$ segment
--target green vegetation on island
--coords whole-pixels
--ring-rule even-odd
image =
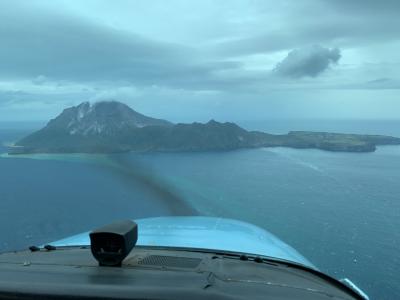
[[[161,151],[165,152],[192,151],[222,151],[246,148],[269,147],[311,148],[331,151],[362,152],[370,152],[375,151],[377,145],[400,145],[400,138],[380,135],[346,134],[338,133],[294,131],[281,135],[272,134],[256,131],[248,131],[231,122],[222,123],[212,120],[207,123],[176,124],[163,120],[148,117],[136,112],[124,104],[114,101],[96,103],[92,105],[86,102],[74,107],[65,109],[59,116],[52,120],[43,128],[18,141],[15,145],[9,148],[9,154],[34,153],[109,153],[133,151]]]

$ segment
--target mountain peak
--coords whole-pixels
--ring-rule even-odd
[[[200,123],[180,124],[175,125],[167,121],[148,117],[135,111],[125,104],[115,101],[105,101],[92,104],[84,102],[76,106],[65,109],[59,116],[49,122],[46,127],[27,136],[16,143],[14,148],[10,150],[10,154],[27,153],[106,153],[132,151],[194,151],[231,150],[243,148],[270,147],[313,148],[331,151],[366,152],[375,151],[377,145],[400,145],[400,138],[372,135],[343,134],[318,132],[294,132],[284,135],[276,135],[253,131],[248,131],[231,122],[222,123],[212,120],[205,124]]]
[[[164,120],[148,117],[135,111],[125,104],[117,101],[106,101],[96,102],[92,104],[88,102],[83,102],[76,106],[65,109],[59,116],[49,122],[47,127],[51,129],[55,129],[67,131],[72,135],[113,134],[118,131],[122,131],[128,129],[139,128],[149,126],[169,126],[173,124]]]

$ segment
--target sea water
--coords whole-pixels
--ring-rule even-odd
[[[270,231],[295,248],[325,272],[337,278],[348,277],[368,293],[372,299],[395,299],[400,297],[400,254],[400,146],[383,146],[373,153],[339,153],[316,150],[300,150],[284,148],[265,148],[225,152],[129,154],[121,155],[125,167],[134,173],[123,171],[104,165],[104,161],[115,161],[112,156],[94,158],[86,155],[64,156],[38,156],[42,159],[0,157],[0,250],[4,251],[47,242],[80,232],[117,219],[183,214],[196,214],[234,218],[253,223]],[[250,129],[260,129],[271,132],[281,133],[291,130],[322,130],[348,132],[389,134],[400,137],[400,122],[335,122],[309,121],[289,126],[284,122],[247,123],[243,125]],[[28,133],[27,129],[16,130],[0,129],[0,141],[9,142]]]

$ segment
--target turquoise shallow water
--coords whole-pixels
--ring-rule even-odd
[[[24,158],[0,158],[0,219],[1,251],[53,240],[86,230],[103,223],[122,218],[196,213],[192,211],[177,211],[175,206],[187,202],[203,215],[230,217],[250,222],[265,228],[280,237],[301,252],[322,270],[336,277],[349,277],[371,295],[372,299],[400,299],[400,255],[400,146],[386,146],[373,153],[333,153],[315,150],[298,150],[282,148],[244,150],[221,153],[129,154],[122,155],[123,166],[136,171],[132,174],[112,169],[102,164],[110,158],[96,158],[102,167],[87,162],[87,157],[81,156],[36,160]],[[0,131],[0,140],[9,140],[23,132]],[[391,125],[392,135],[396,133]]]

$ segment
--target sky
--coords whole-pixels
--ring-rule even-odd
[[[86,101],[116,100],[126,103],[136,110],[145,114],[178,122],[206,121],[212,118],[220,120],[327,119],[400,119],[400,1],[396,0],[289,0],[285,1],[249,0],[173,0],[169,1],[159,0],[96,0],[0,0],[0,121],[42,121],[53,118],[65,108]]]

